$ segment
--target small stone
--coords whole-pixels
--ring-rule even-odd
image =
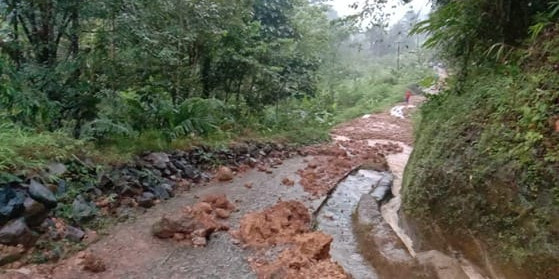
[[[70,226],[67,226],[64,233],[64,238],[74,242],[81,242],[85,235],[85,232],[78,228]]]
[[[97,209],[94,205],[88,202],[86,202],[82,196],[79,196],[73,201],[72,206],[72,218],[77,221],[80,222],[86,221],[94,217],[95,217]]]
[[[156,185],[152,187],[151,188],[151,189],[154,195],[159,199],[167,200],[168,199],[172,196],[170,194],[167,190],[166,187],[165,187],[161,185]],[[164,184],[167,185],[169,184]]]
[[[46,187],[42,184],[34,180],[31,180],[30,183],[28,190],[31,197],[36,200],[44,204],[49,208],[53,208],[57,206],[57,201],[55,195]]]
[[[139,206],[146,208],[148,208],[152,207],[155,203],[154,204],[155,199],[155,195],[149,192],[144,192],[141,197],[137,198],[137,202]]]
[[[284,178],[282,181],[282,184],[286,186],[294,186],[295,184],[296,183],[292,180],[288,178]]]
[[[223,166],[221,166],[216,174],[216,178],[220,181],[229,181],[233,179],[234,177],[232,170],[230,168]]]
[[[197,247],[205,247],[207,244],[207,239],[203,237],[197,236],[195,237],[193,237],[192,240],[193,245]]]
[[[0,243],[7,245],[16,245],[21,244],[27,247],[29,247],[33,245],[37,238],[25,223],[23,218],[13,220],[0,229]]]
[[[252,189],[253,187],[253,183],[251,182],[247,183],[246,184],[245,182],[244,187],[248,189]]]
[[[231,212],[227,210],[220,208],[216,208],[215,211],[217,217],[222,219],[226,219],[230,217]]]

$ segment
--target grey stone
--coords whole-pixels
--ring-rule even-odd
[[[64,164],[60,163],[52,163],[47,166],[49,174],[52,175],[59,176],[67,172],[67,168]]]
[[[23,193],[17,192],[10,188],[0,188],[0,225],[3,225],[11,219],[16,217],[24,211],[24,203],[25,197]]]
[[[79,222],[83,222],[89,220],[94,217],[96,216],[97,208],[93,204],[88,202],[84,200],[82,196],[79,196],[73,201],[72,206],[72,215],[73,219]]]
[[[85,234],[85,232],[78,228],[70,226],[67,226],[64,233],[64,238],[74,242],[79,242],[84,238]]]
[[[155,199],[155,195],[149,192],[144,192],[141,196],[137,198],[138,205],[145,208],[149,208],[153,206],[154,204]]]
[[[157,153],[151,153],[143,158],[146,159],[144,160],[151,162],[156,168],[161,169],[165,169],[166,167],[166,163],[170,162],[169,156],[165,153],[159,152],[155,152]]]
[[[31,197],[36,200],[44,204],[49,208],[54,208],[57,204],[57,200],[53,193],[46,187],[40,183],[34,180],[31,180],[30,183],[28,190]]]
[[[165,200],[170,198],[171,197],[169,192],[165,189],[167,188],[160,185],[156,185],[152,187],[151,186],[151,190],[155,196],[159,199],[163,199]]]
[[[37,238],[29,228],[26,224],[23,218],[13,220],[0,229],[0,243],[3,244],[13,246],[20,244],[29,247],[33,245]]]

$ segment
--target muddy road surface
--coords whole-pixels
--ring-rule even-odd
[[[449,265],[431,263],[449,259],[434,252],[424,255],[418,260],[412,241],[399,226],[398,213],[401,201],[399,194],[403,171],[413,144],[412,126],[409,118],[410,112],[424,100],[420,97],[413,97],[411,106],[399,105],[390,112],[367,115],[340,125],[332,130],[333,142],[301,149],[301,156],[286,160],[268,169],[253,169],[236,174],[231,181],[222,182],[217,179],[205,185],[200,185],[108,230],[106,235],[83,251],[58,263],[25,267],[0,274],[1,278],[65,279],[76,278],[294,278],[392,278],[382,273],[384,263],[369,259],[363,251],[375,254],[403,253],[408,265],[421,267],[418,277],[426,270],[440,269],[438,278],[463,278],[460,265],[454,265],[458,270],[453,274],[445,273]],[[355,231],[355,212],[364,195],[369,195],[385,174],[394,175],[393,198],[382,206],[369,206],[373,211],[380,210],[383,215],[376,220],[384,229],[380,248],[374,245],[375,239],[360,241]],[[230,212],[205,202],[210,195],[224,195],[233,205]],[[163,233],[164,239],[154,236],[155,223],[165,224]],[[175,216],[182,216],[186,211],[192,219],[184,218],[168,223]],[[466,276],[465,278],[481,278],[485,277]],[[219,229],[214,226],[217,217]]]

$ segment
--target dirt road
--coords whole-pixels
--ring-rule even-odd
[[[281,220],[277,228],[266,214],[262,222],[272,222],[271,228],[262,228],[263,224],[249,224],[252,229],[243,237],[242,219],[250,213],[261,212],[283,201],[299,201],[312,216],[339,182],[358,166],[366,165],[378,170],[387,170],[386,155],[403,154],[404,159],[396,159],[396,186],[400,180],[413,141],[411,121],[406,117],[396,117],[387,112],[363,117],[340,125],[332,131],[333,143],[306,148],[303,153],[307,155],[286,160],[280,165],[265,172],[255,169],[236,175],[232,181],[226,182],[215,181],[205,186],[197,187],[155,207],[131,220],[120,224],[110,229],[105,236],[81,253],[55,264],[26,267],[1,275],[10,278],[170,278],[301,278],[318,275],[322,278],[348,278],[328,254],[332,240],[323,235],[312,235],[312,224],[303,222],[302,227],[295,232],[281,233],[290,225]],[[203,197],[212,194],[224,194],[237,208],[226,221],[230,231],[217,232],[210,235],[206,247],[195,247],[182,241],[157,239],[151,234],[151,226],[163,216],[178,214],[187,206],[193,205]],[[103,263],[105,271],[94,273],[84,270],[84,255],[93,255]],[[303,258],[295,264],[292,259],[282,262],[282,256],[290,253]],[[264,245],[253,246],[250,237],[264,237]],[[422,101],[422,97],[413,97],[412,104],[417,105]],[[273,233],[285,236],[281,241],[275,240]],[[319,251],[307,254],[306,245]],[[408,115],[407,108],[403,107],[399,110],[403,116]],[[333,235],[335,244],[339,236]],[[286,220],[291,223],[291,214]],[[261,215],[250,215],[256,219]],[[317,239],[325,241],[316,244]],[[346,269],[347,275],[352,272]]]

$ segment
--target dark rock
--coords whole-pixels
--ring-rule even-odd
[[[96,187],[91,187],[93,188],[88,189],[88,192],[92,193],[95,196],[101,196],[103,193],[100,189]]]
[[[144,157],[144,160],[151,162],[156,168],[161,169],[165,169],[166,167],[166,163],[170,162],[169,156],[165,153],[159,152],[155,153],[151,153],[148,155]]]
[[[138,205],[145,208],[149,208],[153,206],[154,204],[155,199],[155,195],[149,192],[145,192],[141,195],[143,196],[138,197],[137,200]]]
[[[172,163],[168,163],[167,165],[167,169],[172,173],[169,174],[175,174],[180,170]]]
[[[182,171],[183,173],[183,177],[186,178],[193,179],[197,179],[201,176],[199,172],[194,166],[183,161],[176,161],[172,163],[176,166],[176,168]]]
[[[85,232],[78,228],[70,226],[67,226],[64,232],[64,238],[74,242],[79,242],[84,238],[85,234]]]
[[[143,189],[134,187],[127,185],[121,189],[120,193],[122,196],[133,197],[141,194]]]
[[[99,186],[105,189],[108,189],[112,187],[113,186],[113,182],[111,178],[106,174],[105,174],[101,176],[99,180]]]
[[[0,229],[0,243],[2,244],[14,246],[20,244],[26,247],[30,247],[33,245],[37,238],[29,228],[26,224],[23,218],[13,220]]]
[[[163,172],[164,176],[167,177],[171,175],[173,173],[168,169],[164,169]]]
[[[46,219],[48,215],[48,211],[45,206],[41,203],[29,197],[25,199],[24,204],[25,210],[23,214],[26,223],[31,227],[36,227],[42,224],[45,219]]]
[[[159,199],[167,200],[168,199],[172,196],[170,194],[166,189],[166,188],[161,185],[156,185],[152,187],[151,186],[151,190],[155,196]]]
[[[0,188],[0,225],[3,225],[11,219],[16,217],[24,211],[24,203],[25,197],[23,193],[17,192],[12,189],[8,188]]]
[[[58,183],[58,185],[57,190],[55,194],[58,198],[59,197],[65,194],[67,190],[67,185],[66,181],[62,180],[61,179]]]
[[[36,200],[44,204],[49,208],[53,208],[56,207],[57,203],[56,197],[54,195],[49,189],[40,183],[34,180],[31,180],[30,183],[28,190],[31,197]]]
[[[163,188],[168,192],[171,197],[175,196],[173,194],[173,187],[172,185],[167,183],[162,183],[164,184],[159,185]]]
[[[72,206],[72,217],[75,221],[82,222],[87,221],[96,216],[97,209],[94,204],[91,203],[84,200],[83,196],[79,196],[73,201]]]

